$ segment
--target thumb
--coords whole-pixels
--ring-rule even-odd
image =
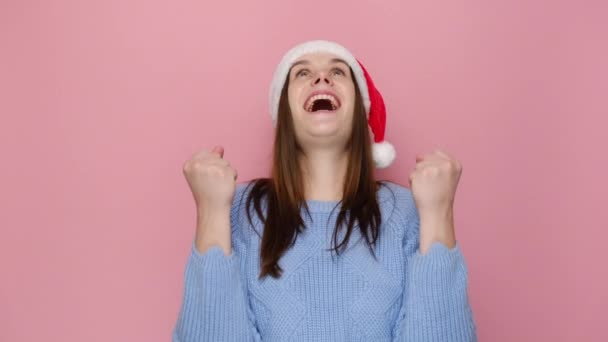
[[[220,158],[223,158],[224,152],[224,148],[221,146],[216,146],[212,149],[211,153],[217,154]]]

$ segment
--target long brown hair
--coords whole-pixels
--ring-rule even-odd
[[[304,194],[304,181],[298,160],[298,155],[303,152],[296,139],[294,125],[287,95],[289,77],[287,77],[280,97],[276,132],[274,141],[271,177],[253,179],[249,185],[251,189],[247,197],[246,210],[249,223],[252,224],[250,209],[252,204],[258,216],[264,225],[260,251],[260,279],[268,275],[278,279],[283,271],[278,264],[279,259],[296,241],[298,234],[302,233],[305,226],[301,213],[302,206],[310,216]],[[356,221],[374,258],[373,248],[379,235],[379,227],[381,220],[380,208],[377,202],[376,193],[382,182],[375,180],[370,135],[363,101],[356,80],[352,77],[355,87],[355,105],[351,136],[346,145],[348,156],[348,162],[343,189],[343,197],[336,207],[342,203],[333,234],[334,247],[330,249],[338,254],[346,248]],[[338,243],[338,233],[343,222],[348,225],[343,241]],[[264,218],[261,202],[264,196],[267,201],[267,212]]]

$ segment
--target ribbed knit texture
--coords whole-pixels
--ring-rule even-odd
[[[247,222],[245,208],[246,184],[238,184],[231,213],[233,252],[227,257],[219,246],[213,246],[204,253],[197,251],[193,241],[186,265],[183,301],[172,336],[173,342],[227,341],[231,342],[270,341],[281,342],[318,341],[385,341],[442,342],[477,341],[476,328],[467,293],[467,269],[459,244],[451,249],[436,241],[425,255],[419,253],[419,216],[410,190],[394,183],[387,182],[378,192],[382,221],[374,259],[356,226],[346,250],[338,256],[328,250],[332,245],[332,235],[339,209],[337,201],[307,201],[311,217],[302,212],[307,228],[298,238],[295,245],[278,261],[284,272],[280,279],[269,277],[258,280],[260,238],[254,231],[262,233],[264,227],[253,211],[253,227]],[[343,236],[345,229],[339,233],[339,242]]]

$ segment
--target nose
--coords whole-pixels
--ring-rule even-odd
[[[313,86],[317,85],[322,84],[332,85],[333,84],[331,80],[327,75],[325,72],[319,72],[313,79]]]

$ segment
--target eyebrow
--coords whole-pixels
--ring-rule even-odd
[[[298,65],[307,65],[311,63],[307,60],[301,60],[296,62],[290,67],[293,68]],[[342,63],[348,66],[348,62],[347,64],[343,59],[339,58],[332,58],[330,61],[330,63]]]

